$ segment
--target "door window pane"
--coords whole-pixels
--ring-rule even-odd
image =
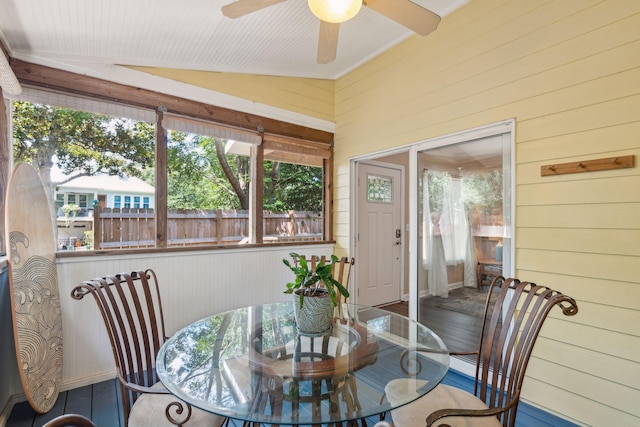
[[[393,186],[393,181],[391,177],[374,175],[367,175],[367,197],[369,202],[375,202],[392,203],[393,199],[393,194],[392,190]]]

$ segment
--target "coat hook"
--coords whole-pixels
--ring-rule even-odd
[[[585,168],[586,166],[581,162],[579,162],[578,165],[580,168]]]
[[[619,164],[619,160],[617,156],[616,159],[615,157],[612,161],[612,163],[617,164]]]
[[[556,170],[555,165],[551,165],[547,168],[551,171],[555,171]]]

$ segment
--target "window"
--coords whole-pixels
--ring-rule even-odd
[[[393,201],[392,193],[393,185],[393,181],[392,177],[373,175],[369,174],[367,177],[367,198],[369,202],[375,202],[392,203]]]
[[[328,175],[325,168],[332,151],[330,144],[258,133],[258,126],[255,131],[164,113],[156,113],[155,100],[149,100],[150,108],[146,109],[26,87],[13,104],[14,129],[26,129],[34,119],[37,109],[49,124],[61,119],[66,124],[82,126],[80,134],[95,139],[110,134],[99,147],[84,154],[82,143],[75,147],[65,147],[58,150],[60,157],[53,159],[57,172],[68,176],[89,174],[91,178],[100,177],[103,181],[91,191],[74,193],[71,187],[52,195],[51,205],[60,208],[66,204],[77,204],[84,213],[94,212],[94,219],[103,221],[98,229],[103,234],[95,238],[95,249],[144,248],[159,246],[180,246],[282,242],[326,239],[325,223],[327,219],[325,201]],[[14,135],[16,160],[28,161],[28,147],[47,141],[48,135],[36,135],[37,140],[18,137],[34,133],[27,131]],[[126,220],[118,210],[132,208],[144,210],[136,218],[126,217],[144,232],[134,237],[111,232],[107,229],[128,230],[119,222]],[[156,136],[167,150],[166,181],[155,185],[155,168]],[[168,202],[156,213],[156,195],[164,188],[168,190],[162,199]],[[158,137],[155,127],[157,121],[167,132]],[[314,135],[320,134],[326,141],[328,132],[310,131]],[[139,184],[151,187],[137,191]],[[155,224],[163,228],[156,233]],[[118,242],[108,241],[114,235]],[[284,128],[288,133],[292,127],[288,125]],[[255,210],[255,206],[264,206],[261,210]]]
[[[295,241],[319,241],[325,239],[325,161],[331,157],[330,148],[326,144],[269,134],[264,134],[264,149],[263,178],[264,187],[263,196],[263,215],[264,221],[263,238],[265,242],[274,241],[284,242]]]

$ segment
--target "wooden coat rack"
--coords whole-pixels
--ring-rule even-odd
[[[575,162],[549,165],[545,165],[541,167],[541,176],[559,175],[576,173],[600,171],[617,169],[632,168],[635,166],[635,155],[629,155],[627,156],[622,156]]]

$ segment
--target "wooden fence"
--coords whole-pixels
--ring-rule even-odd
[[[223,210],[172,210],[168,212],[168,246],[190,246],[208,244],[240,244],[248,242],[249,215],[247,211]],[[155,215],[153,209],[118,209],[102,208],[94,210],[94,240],[93,245],[95,249],[132,248],[155,247]],[[323,239],[323,216],[317,212],[295,211],[286,212],[263,212],[263,240],[267,242],[318,241]]]

